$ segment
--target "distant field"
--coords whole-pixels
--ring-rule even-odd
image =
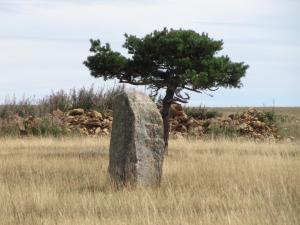
[[[273,109],[275,113],[281,115],[286,115],[300,119],[300,107],[253,107],[257,109],[257,110],[264,111],[273,111]],[[246,111],[246,110],[250,108],[251,107],[207,107],[207,110],[217,111],[225,114],[225,115],[233,113]]]
[[[31,139],[0,139],[0,224],[6,225],[25,224],[35,225],[48,224],[72,225],[76,224],[85,225],[101,224],[110,225],[124,224],[139,225],[143,224],[152,225],[186,225],[190,224],[223,225],[248,225],[252,224],[265,225],[300,225],[300,146],[294,143],[256,143],[248,141],[231,141],[223,140],[211,141],[171,140],[169,155],[165,161],[162,187],[145,189],[139,188],[120,191],[114,191],[106,185],[109,139],[80,138],[68,139],[33,138]]]

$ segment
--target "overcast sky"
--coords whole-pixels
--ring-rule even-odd
[[[89,54],[90,38],[99,38],[103,42],[110,42],[113,49],[126,53],[121,47],[124,41],[123,33],[134,34],[141,37],[155,29],[174,28],[192,29],[198,32],[207,32],[212,38],[225,40],[223,54],[227,54],[235,61],[243,61],[250,65],[246,78],[242,79],[244,86],[240,89],[221,89],[213,93],[213,98],[199,94],[192,94],[190,104],[197,106],[201,104],[207,106],[273,106],[300,106],[300,0],[187,0],[183,1],[179,0],[0,0],[0,102],[4,102],[5,97],[15,95],[20,99],[23,95],[40,97],[49,94],[51,90],[68,89],[75,87],[90,86],[93,82],[96,86],[113,85],[113,82],[108,83],[90,76],[88,70],[81,64]]]

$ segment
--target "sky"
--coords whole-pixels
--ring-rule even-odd
[[[68,90],[72,88],[88,87],[93,84],[97,87],[110,87],[117,84],[117,81],[104,82],[103,80],[93,78],[86,67],[82,63],[89,54],[89,38],[100,39],[102,43],[110,43],[113,49],[126,55],[126,50],[121,47],[125,40],[124,33],[132,34],[142,37],[156,29],[171,28],[191,29],[200,33],[205,32],[215,39],[224,41],[224,49],[220,54],[227,54],[234,61],[238,62],[243,61],[250,65],[245,78],[241,79],[244,86],[240,89],[220,89],[216,92],[204,94],[191,93],[190,106],[300,106],[300,10],[300,0],[294,0],[187,0],[183,1],[179,0],[0,0],[0,105],[8,96],[20,99],[25,95],[39,98],[61,89]]]

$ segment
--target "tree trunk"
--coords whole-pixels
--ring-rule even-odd
[[[163,118],[164,135],[165,149],[165,154],[168,154],[168,149],[169,131],[169,120],[170,108],[173,100],[174,94],[174,90],[169,88],[166,90],[166,94],[163,100],[162,118]]]

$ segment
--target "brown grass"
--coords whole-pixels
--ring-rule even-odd
[[[266,224],[291,225],[300,224],[300,146],[292,143],[258,143],[243,141],[234,142],[225,140],[213,141],[196,141],[178,140],[170,142],[170,154],[167,158],[164,165],[164,177],[161,187],[149,189],[138,188],[115,191],[106,186],[106,172],[108,164],[108,139],[79,138],[75,139],[38,139],[0,139],[0,224],[6,225],[11,224],[33,225],[50,224],[69,225],[123,224],[138,225],[149,224],[154,225],[158,224],[183,225],[191,224],[226,225]]]

